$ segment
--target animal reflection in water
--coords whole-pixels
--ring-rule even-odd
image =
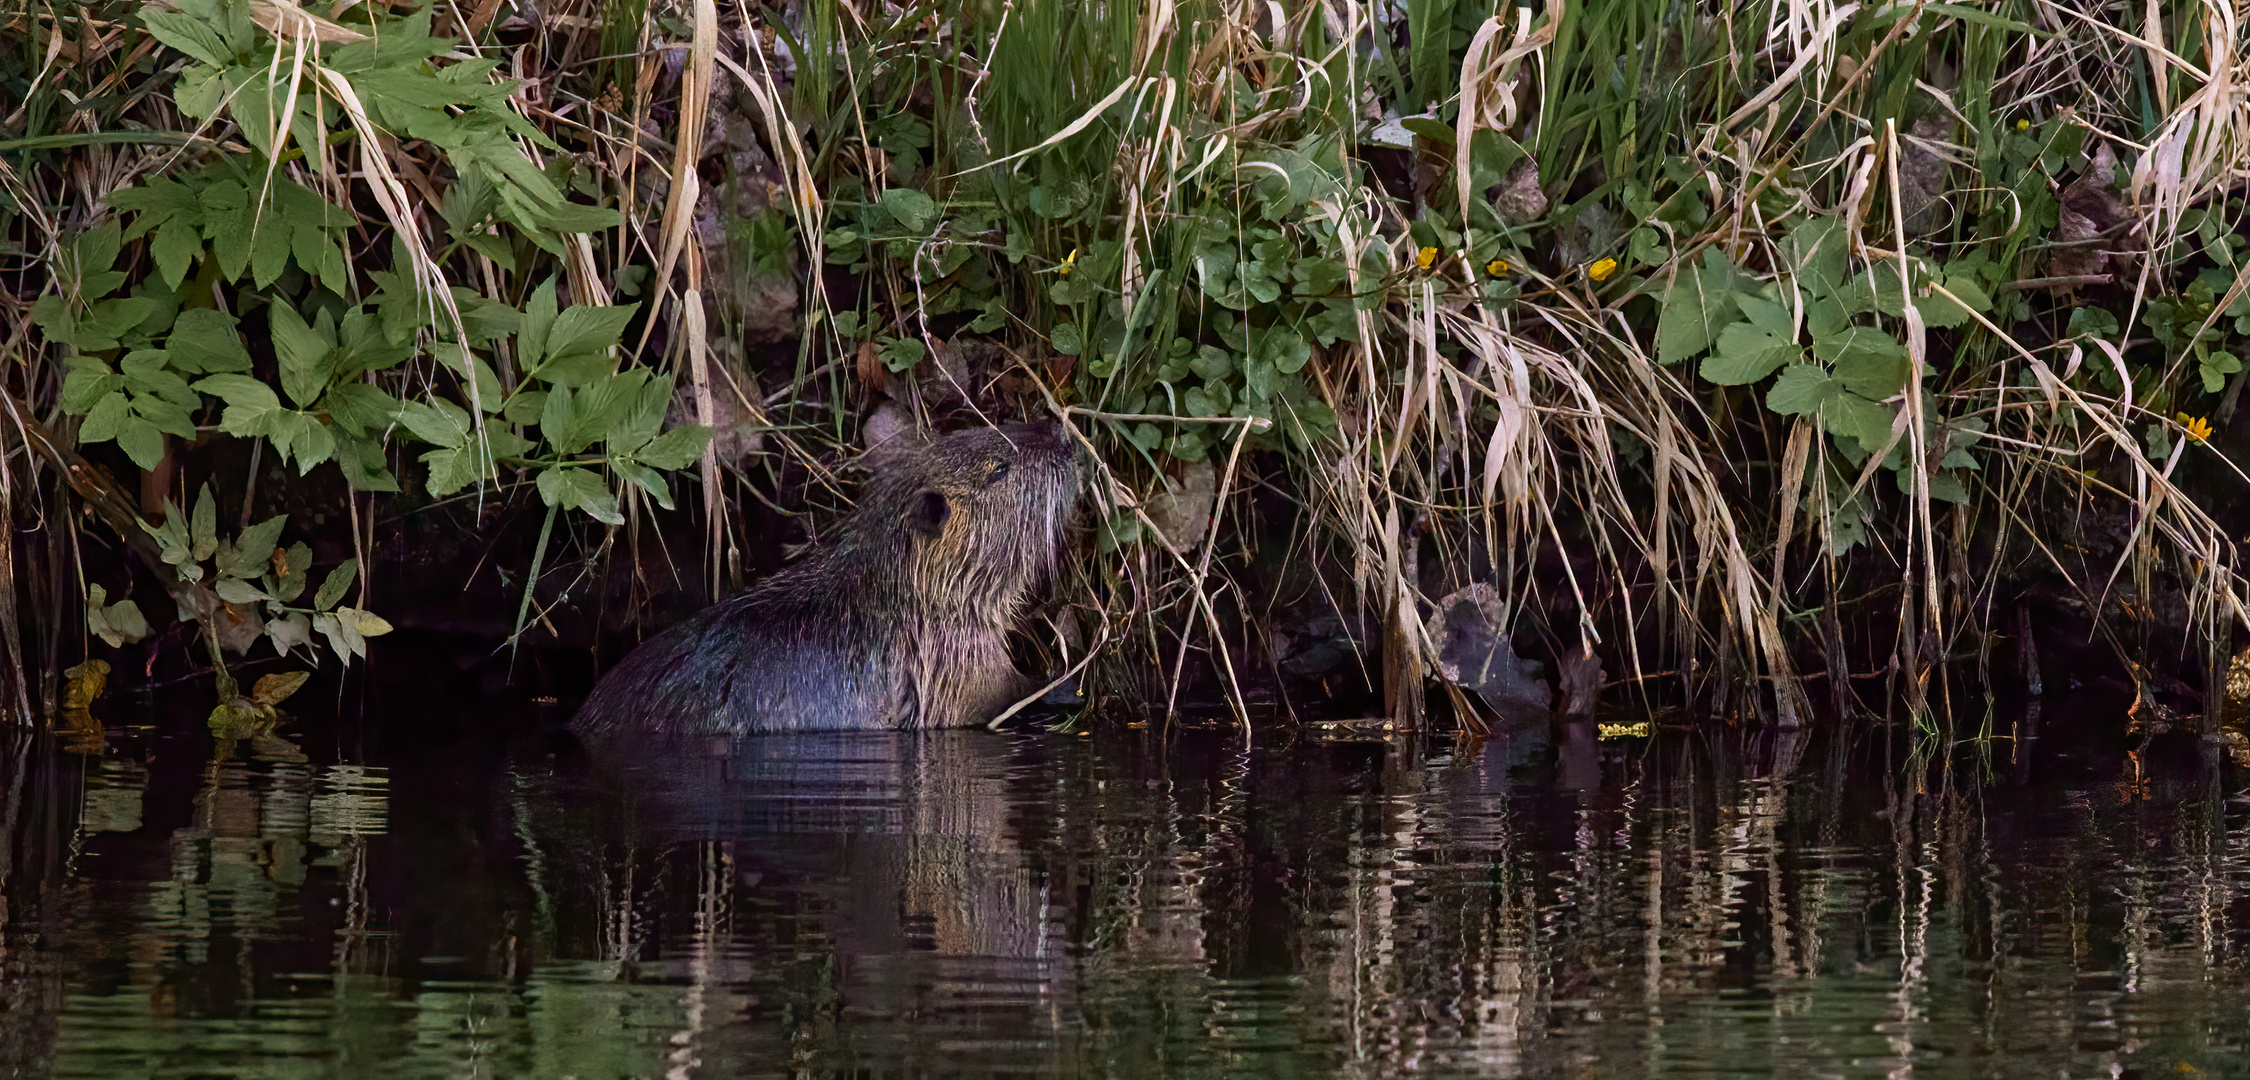
[[[721,1041],[806,1037],[810,1017],[836,1018],[839,1007],[863,1018],[936,1018],[969,1007],[1018,1031],[1040,1028],[1068,979],[1052,967],[1065,954],[1032,853],[1044,824],[1021,817],[1023,784],[1053,770],[1056,739],[970,731],[846,733],[633,740],[629,751],[594,754],[574,766],[520,768],[511,773],[514,812],[552,949],[564,955],[601,957],[642,978],[688,981],[732,1002],[724,1016],[770,1021],[707,1034]]]

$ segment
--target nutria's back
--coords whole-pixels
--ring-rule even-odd
[[[1006,637],[1033,591],[1052,572],[1077,501],[1082,473],[1076,439],[1058,422],[970,430],[876,454],[869,486],[830,542],[736,598],[719,603],[643,644],[603,677],[572,723],[578,731],[743,734],[784,731],[961,726],[983,722],[1033,688],[1009,660]]]

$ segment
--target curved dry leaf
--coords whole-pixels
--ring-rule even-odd
[[[310,677],[310,672],[299,672],[273,673],[262,677],[254,684],[250,699],[254,705],[263,708],[271,708],[297,691]]]

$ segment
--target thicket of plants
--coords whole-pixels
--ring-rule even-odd
[[[2057,580],[2127,653],[2153,640],[2188,642],[2188,669],[2215,673],[2243,607],[2232,536],[2180,482],[2183,468],[2242,479],[2220,448],[2250,342],[2243,214],[2250,26],[2238,6],[1993,0],[1975,3],[1264,4],[433,2],[298,6],[285,0],[180,0],[41,8],[12,15],[0,68],[0,226],[6,245],[11,514],[74,528],[76,498],[135,548],[209,646],[360,654],[386,623],[354,587],[357,560],[316,576],[298,521],[234,519],[180,460],[232,440],[252,447],[241,492],[265,457],[348,481],[355,551],[385,499],[471,496],[545,510],[530,580],[679,502],[694,504],[710,575],[740,574],[742,506],[788,476],[820,476],[897,418],[1066,415],[1101,460],[1098,537],[1055,620],[1065,660],[1177,684],[1192,650],[1230,696],[1283,655],[1268,630],[1277,562],[1314,563],[1394,714],[1417,712],[1425,675],[1445,675],[1456,588],[1493,633],[1542,634],[1566,668],[1592,657],[1641,686],[1662,672],[1788,723],[1809,715],[1803,667],[1823,664],[1837,705],[1871,658],[1921,716],[1948,660],[1984,679],[2028,581]],[[10,606],[63,594],[111,645],[147,634],[148,614],[80,581],[45,591],[0,581]],[[143,474],[139,503],[85,459]]]

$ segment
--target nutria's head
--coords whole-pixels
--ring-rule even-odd
[[[929,612],[956,613],[1002,625],[1013,620],[1026,594],[1052,570],[1079,495],[1083,471],[1078,443],[1061,423],[1044,422],[965,430],[927,442],[885,448],[872,459],[873,478],[845,528],[849,544],[865,556],[887,562],[868,569],[897,586],[899,602]]]

